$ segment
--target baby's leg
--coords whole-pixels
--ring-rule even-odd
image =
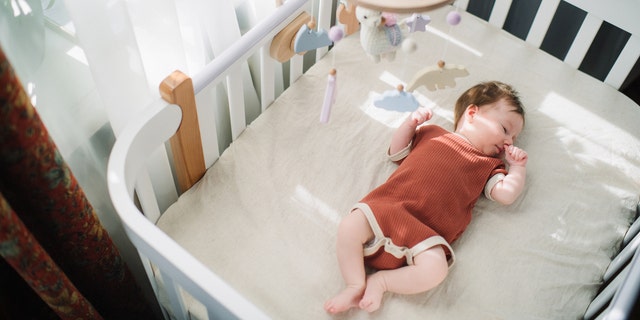
[[[418,254],[414,259],[414,265],[407,266],[392,270],[383,270],[371,275],[367,280],[367,286],[363,297],[358,306],[370,312],[377,310],[380,306],[383,295],[386,291],[402,294],[414,294],[427,291],[435,287],[443,281],[448,272],[448,265],[445,253],[442,247],[438,245]]]
[[[363,250],[363,245],[375,237],[363,212],[358,209],[356,209],[344,218],[339,225],[337,237],[337,257],[342,276],[345,282],[346,286],[342,291],[324,304],[324,307],[327,312],[334,314],[342,312],[357,306],[365,290],[366,276],[364,267]]]

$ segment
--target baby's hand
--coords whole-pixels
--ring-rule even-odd
[[[511,145],[505,145],[505,159],[510,166],[526,166],[528,158],[527,152],[515,146]]]
[[[431,119],[432,115],[433,115],[431,110],[425,107],[419,107],[417,110],[412,113],[410,118],[416,126],[417,126]]]

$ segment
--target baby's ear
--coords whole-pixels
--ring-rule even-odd
[[[478,106],[474,104],[470,104],[466,109],[465,112],[465,116],[469,117],[468,121],[469,120],[470,122],[477,113],[479,109],[479,107]]]

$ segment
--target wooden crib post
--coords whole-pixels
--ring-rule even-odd
[[[170,140],[176,174],[177,176],[180,194],[187,190],[201,178],[205,172],[205,165],[196,106],[194,88],[191,78],[179,71],[175,71],[163,80],[160,85],[160,93],[163,99],[168,102],[179,106],[182,111],[182,121],[176,133]]]

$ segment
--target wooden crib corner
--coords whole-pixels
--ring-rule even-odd
[[[182,121],[175,135],[170,139],[170,143],[172,150],[174,165],[179,187],[179,193],[183,193],[196,183],[204,175],[205,169],[204,156],[203,152],[198,120],[193,83],[190,77],[180,71],[175,71],[162,81],[159,87],[161,96],[166,102],[180,106],[182,113]]]

